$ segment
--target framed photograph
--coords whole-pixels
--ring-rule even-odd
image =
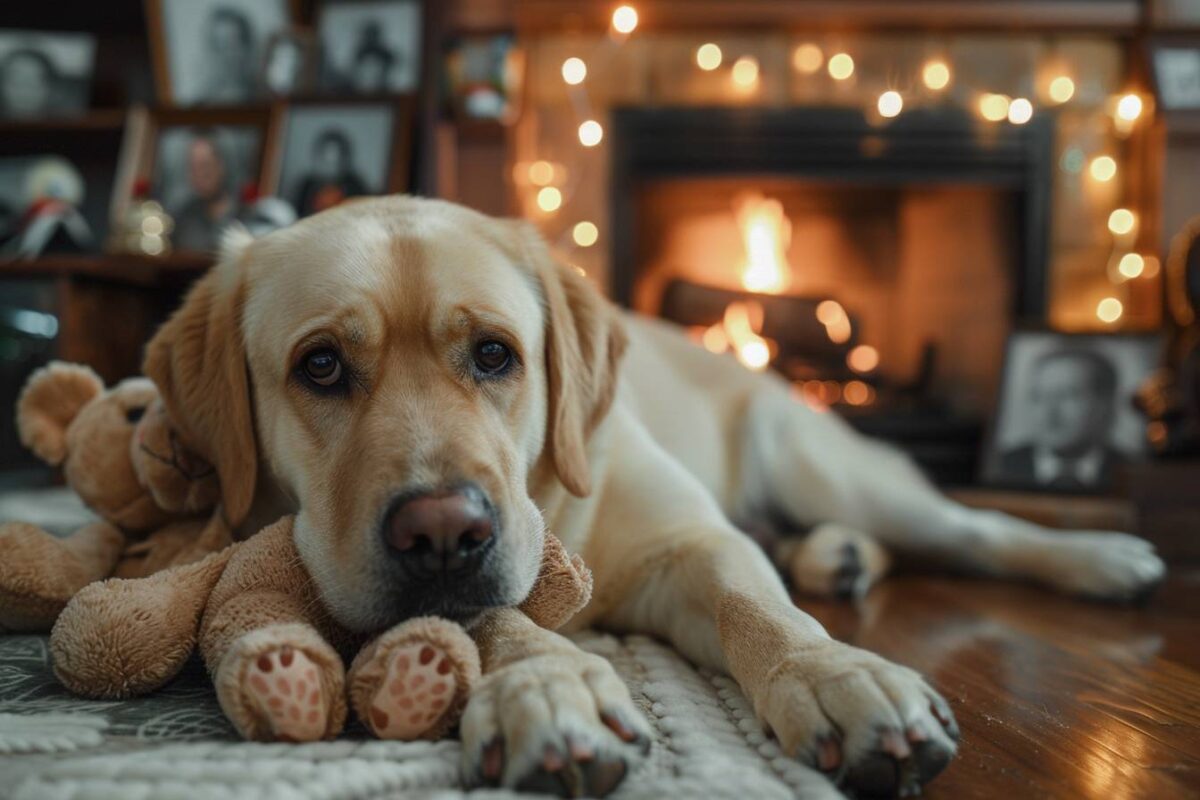
[[[208,253],[215,251],[222,231],[243,213],[246,198],[257,196],[262,180],[268,114],[264,111],[197,111],[175,110],[157,112],[149,116],[138,146],[129,149],[127,157],[134,159],[134,168],[127,171],[149,187],[149,197],[160,202],[175,224],[170,239],[173,248],[178,251]],[[127,207],[131,197],[122,197],[122,206]],[[123,189],[129,192],[129,184],[122,182]]]
[[[293,104],[282,110],[275,125],[273,178],[266,184],[274,188],[274,193],[291,203],[301,217],[326,209],[352,197],[403,191],[407,186],[411,116],[411,103],[401,102],[353,102]]]
[[[489,119],[507,121],[515,119],[518,113],[517,98],[523,75],[524,60],[512,34],[463,36],[449,44],[445,52],[444,81],[452,111],[461,117],[472,119]]]
[[[311,32],[301,29],[290,29],[275,33],[269,40],[265,48],[259,79],[262,93],[274,98],[286,98],[310,94],[315,90],[318,56],[315,36]]]
[[[56,33],[10,30],[0,30],[0,119],[33,119],[82,113],[87,108],[94,65],[96,41],[92,35],[84,33]]]
[[[322,90],[359,95],[414,92],[420,81],[422,52],[422,5],[420,0],[346,0],[324,3],[320,9],[317,28],[322,61],[320,83]]]
[[[1178,42],[1161,42],[1151,46],[1153,69],[1159,105],[1166,111],[1200,109],[1200,41],[1188,43]]]
[[[1146,454],[1145,420],[1132,403],[1136,390],[1157,367],[1163,343],[1158,335],[1094,334],[1068,334],[1046,331],[1014,332],[1008,342],[997,415],[984,457],[982,479],[988,485],[1069,493],[1100,493],[1113,488],[1123,464]]]
[[[250,103],[264,96],[259,76],[267,46],[273,36],[290,28],[292,19],[290,0],[147,0],[146,6],[159,96],[164,103],[181,106],[214,105],[230,106]]]

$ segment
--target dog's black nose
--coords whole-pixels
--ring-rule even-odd
[[[404,495],[393,504],[384,522],[383,531],[385,542],[409,566],[417,571],[430,574],[459,572],[476,567],[493,539],[495,523],[493,509],[485,493],[473,483],[446,490]]]

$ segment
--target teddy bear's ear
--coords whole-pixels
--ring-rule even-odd
[[[31,374],[17,402],[17,425],[20,441],[40,458],[52,466],[60,465],[66,457],[66,431],[83,407],[104,392],[104,383],[95,372],[86,366],[55,361]]]

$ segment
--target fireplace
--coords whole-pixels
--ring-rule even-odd
[[[686,325],[701,345],[737,358],[750,369],[775,369],[792,382],[797,394],[816,408],[836,408],[865,430],[891,438],[910,450],[936,478],[947,484],[972,479],[981,425],[995,397],[1005,337],[1014,324],[1045,318],[1053,123],[1043,116],[1023,126],[992,126],[950,109],[917,110],[887,124],[875,124],[856,110],[837,108],[742,109],[726,108],[616,109],[612,119],[612,296],[629,307]]]

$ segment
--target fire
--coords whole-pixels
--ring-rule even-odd
[[[741,272],[741,283],[747,291],[771,294],[779,294],[786,290],[790,282],[790,274],[786,254],[791,238],[791,224],[784,213],[782,204],[777,200],[753,193],[741,201],[735,211],[742,234],[746,253],[746,262]]]
[[[763,319],[763,310],[760,304],[751,301],[731,303],[725,310],[722,321],[705,329],[701,335],[701,341],[705,348],[715,353],[723,353],[731,349],[739,362],[751,370],[760,371],[766,368],[774,353],[773,342],[759,335]]]

